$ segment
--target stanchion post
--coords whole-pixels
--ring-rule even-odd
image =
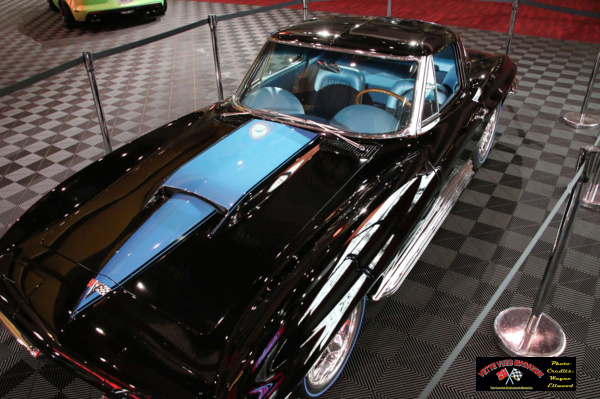
[[[91,88],[100,127],[106,153],[112,152],[112,148],[105,118],[95,77],[93,57],[92,52],[83,52],[83,58],[89,81]]]
[[[222,101],[224,97],[223,93],[223,89],[221,71],[220,63],[219,58],[217,36],[217,16],[214,14],[210,14],[208,20],[212,38],[213,53],[214,59],[216,79],[218,93],[218,97],[219,101]]]
[[[519,0],[513,0],[512,5],[512,11],[508,38],[506,48],[506,55],[509,55],[514,32],[516,19],[517,11],[519,4]]]
[[[303,8],[303,19],[304,21],[308,20],[308,1],[310,0],[302,0]]]
[[[599,178],[593,175],[600,173],[599,163],[600,151],[597,147],[589,146],[581,150],[578,164],[580,168],[585,161],[584,171],[572,189],[566,207],[564,215],[559,226],[558,233],[537,295],[532,308],[517,307],[506,309],[497,316],[494,325],[495,333],[503,350],[511,356],[520,357],[555,357],[561,355],[566,346],[566,338],[563,330],[557,322],[543,312],[543,308],[546,302],[573,228],[580,202],[583,185],[589,180],[591,174],[593,182]]]
[[[387,17],[391,17],[392,15],[392,0],[388,0],[387,15]]]
[[[587,91],[582,106],[581,111],[579,114],[575,112],[567,112],[561,119],[568,125],[575,128],[590,128],[598,126],[600,124],[600,120],[597,116],[586,115],[587,108],[590,98],[593,85],[597,75],[600,63],[600,50],[599,50],[594,67],[593,68],[588,85]]]
[[[540,323],[543,317],[548,317],[543,314],[543,308],[546,303],[549,292],[555,278],[560,265],[560,262],[573,227],[580,200],[583,182],[579,180],[574,187],[570,195],[563,218],[559,227],[558,235],[539,289],[529,319],[525,328],[523,337],[518,348],[517,356],[558,356],[563,352],[566,345],[566,341],[563,330],[559,324],[554,321],[555,325],[548,327],[544,326],[540,329]],[[547,345],[542,349],[542,353],[536,353],[537,348],[531,348],[538,332],[545,340],[558,343],[555,345]]]

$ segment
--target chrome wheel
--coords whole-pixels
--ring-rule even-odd
[[[364,308],[364,298],[360,304],[356,307],[313,366],[305,377],[305,384],[307,392],[310,396],[317,396],[324,392],[335,380],[340,373],[351,352],[359,332]]]
[[[480,139],[478,146],[478,160],[481,164],[486,160],[489,153],[491,149],[494,139],[497,125],[499,117],[499,107],[493,111],[488,122]]]

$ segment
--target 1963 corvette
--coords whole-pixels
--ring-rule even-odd
[[[384,18],[339,18],[307,21],[272,33],[234,97],[183,117],[116,150],[60,184],[23,215],[0,240],[0,306],[2,322],[33,355],[41,354],[62,364],[116,398],[274,398],[318,397],[332,385],[347,361],[361,326],[365,303],[391,296],[400,286],[474,173],[484,163],[492,145],[503,100],[516,86],[516,66],[508,57],[466,50],[454,31],[432,23]]]

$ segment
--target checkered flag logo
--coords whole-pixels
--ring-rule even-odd
[[[94,292],[98,293],[101,297],[111,292],[111,288],[101,283],[95,279],[91,279],[87,286],[88,290],[86,296],[86,298],[92,294]]]
[[[94,287],[94,289],[99,295],[103,296],[109,293],[111,290],[109,287],[101,283],[97,283]]]
[[[512,369],[510,377],[515,380],[519,382],[523,375],[523,373],[522,372],[515,368]]]
[[[496,373],[499,380],[503,380],[505,378],[510,378],[508,372],[507,373],[506,369],[503,369]]]

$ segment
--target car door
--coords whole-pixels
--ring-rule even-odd
[[[416,140],[419,144],[422,160],[418,162],[419,168],[414,178],[418,188],[412,196],[412,203],[407,210],[398,210],[399,217],[396,222],[395,231],[408,233],[392,235],[387,245],[376,258],[380,261],[374,268],[386,268],[382,278],[371,298],[377,300],[392,295],[400,286],[420,257],[470,180],[472,173],[472,165],[463,159],[464,142],[468,140],[469,132],[462,126],[465,122],[464,106],[475,109],[477,105],[469,104],[459,76],[460,70],[453,55],[457,47],[450,47],[445,54],[446,63],[440,62],[436,67],[434,55],[426,57],[421,64],[422,71],[415,90],[413,107],[416,107]],[[447,90],[438,80],[443,80],[447,75],[450,83]]]

